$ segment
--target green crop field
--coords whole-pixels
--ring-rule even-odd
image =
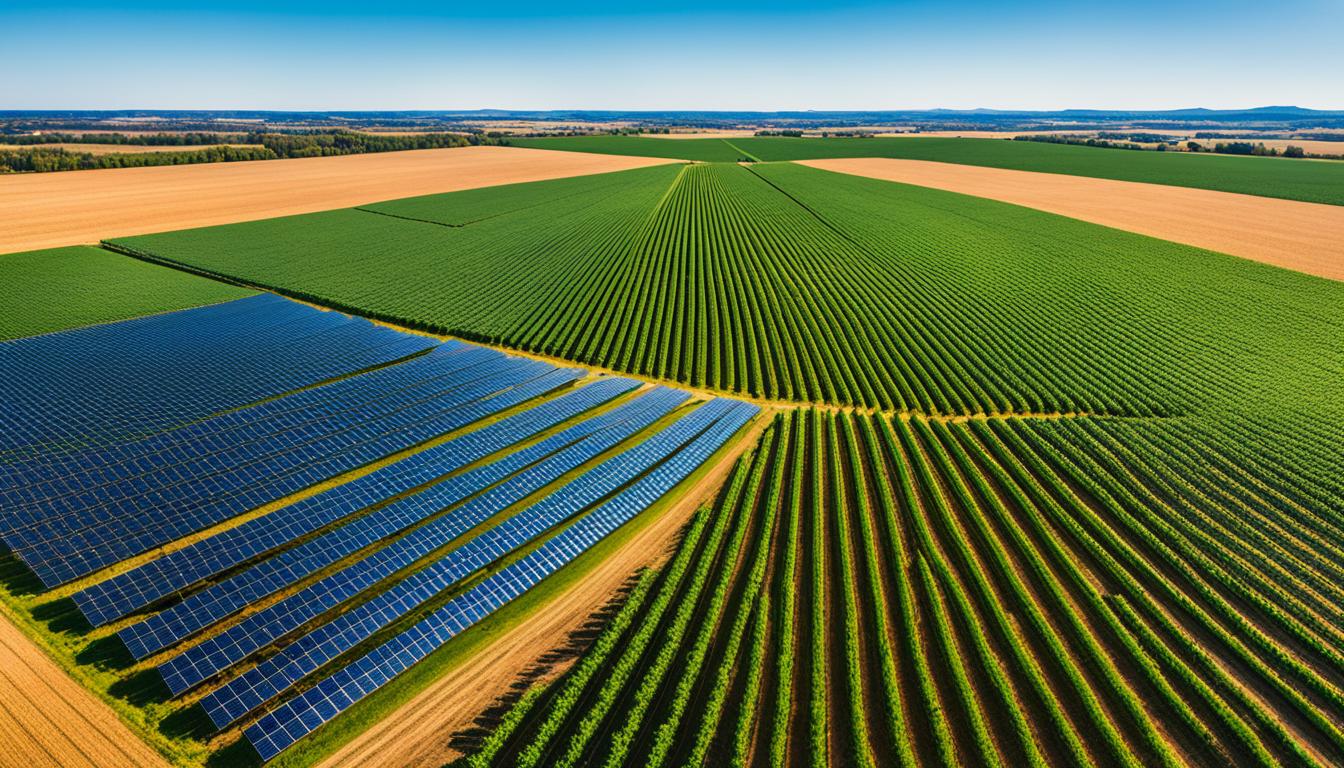
[[[933,414],[1075,412],[1171,416],[1234,400],[1303,403],[1336,395],[1331,386],[1344,358],[1344,290],[1336,283],[997,202],[781,164],[746,167],[726,164],[646,169],[590,178],[584,191],[569,183],[552,203],[516,208],[507,195],[491,197],[501,213],[460,228],[349,210],[117,240],[118,247],[398,322],[636,373],[772,399],[854,405]],[[381,212],[450,222],[458,210],[485,217],[478,192],[376,205]],[[1305,355],[1317,357],[1316,366],[1295,365]],[[528,186],[512,188],[530,202]]]
[[[122,258],[95,247],[80,246],[0,255],[0,341],[230,300],[250,294],[247,290],[156,266]]]
[[[465,763],[474,766],[674,765],[1019,766],[1337,765],[1344,756],[1344,701],[1338,688],[1344,639],[1341,623],[1340,486],[1310,500],[1301,494],[1313,485],[1290,468],[1275,476],[1262,474],[1264,437],[1245,432],[1246,445],[1211,448],[1197,428],[1164,420],[1010,419],[950,423],[795,411],[778,417],[753,459],[744,459],[717,503],[694,519],[670,565],[642,579],[612,622],[568,675],[521,698]]]
[[[775,421],[710,504],[693,517],[668,563],[646,572],[569,672],[508,702],[479,702],[496,714],[482,731],[453,735],[470,765],[1341,765],[1344,749],[1344,284],[994,201],[773,162],[675,165],[393,201],[322,213],[115,240],[109,248],[388,321],[766,401]],[[306,765],[355,735],[393,705],[361,707],[288,753],[285,765]],[[767,156],[790,138],[736,147]]]
[[[1144,152],[1036,142],[932,137],[820,138],[754,137],[730,139],[663,139],[627,136],[584,136],[509,140],[515,146],[613,154],[672,158],[710,162],[747,160],[778,161],[846,157],[877,157],[924,160],[1199,188],[1338,205],[1344,205],[1344,163],[1259,157],[1241,157],[1173,152]]]

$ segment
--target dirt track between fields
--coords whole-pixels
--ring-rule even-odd
[[[1335,280],[1344,280],[1344,207],[1198,189],[1054,174],[979,167],[928,161],[888,159],[825,159],[799,162],[811,167],[956,192],[1029,207],[1098,224],[1204,248]]]
[[[599,610],[638,568],[659,563],[669,554],[669,543],[693,513],[725,481],[737,458],[755,444],[773,416],[768,411],[759,415],[722,458],[671,507],[621,545],[619,549],[544,606],[458,667],[447,673],[392,714],[367,730],[322,763],[319,768],[438,768],[460,756],[448,743],[455,732],[471,726],[475,718],[499,697],[507,693],[519,676]]]
[[[0,765],[28,768],[144,768],[168,765],[158,754],[130,731],[109,708],[69,677],[6,618],[0,614]]]
[[[404,197],[504,184],[607,172],[667,163],[673,160],[494,146],[483,146],[313,158],[6,175],[0,177],[0,253],[95,242],[101,239],[320,211]]]

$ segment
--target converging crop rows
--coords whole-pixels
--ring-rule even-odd
[[[1296,501],[1298,477],[1259,483],[1246,455],[1200,454],[1181,425],[1096,420],[975,420],[958,424],[795,411],[778,417],[753,458],[743,460],[717,503],[696,517],[670,565],[644,577],[574,671],[549,688],[529,691],[466,762],[472,766],[665,765],[1330,765],[1344,759],[1341,614],[1341,523]]]

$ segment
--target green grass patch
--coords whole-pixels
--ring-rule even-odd
[[[248,296],[253,291],[128,259],[89,245],[0,255],[0,341],[216,303]]]

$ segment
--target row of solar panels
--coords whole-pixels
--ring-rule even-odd
[[[635,387],[635,382],[623,379],[605,379],[579,391],[513,415],[487,427],[423,451],[350,482],[340,485],[177,551],[74,594],[76,604],[93,625],[100,625],[145,607],[166,596],[326,526],[350,514],[440,478],[486,456],[535,435]],[[270,562],[284,562],[288,568],[301,567],[308,551],[338,558],[414,522],[384,510],[355,526],[349,525]],[[276,565],[266,569],[259,565],[244,574],[257,574],[245,580],[243,573],[210,591],[215,594],[247,594],[241,598],[246,603],[258,596],[251,582],[271,578]],[[140,624],[122,633],[139,659],[186,634],[180,634],[153,645],[131,640]],[[173,614],[172,623],[186,622],[185,610],[204,604],[196,598],[160,615]],[[211,615],[208,620],[181,631],[189,633],[223,616]]]
[[[138,660],[164,653],[158,668],[174,695],[219,677],[201,704],[216,726],[224,728],[271,702],[292,697],[295,684],[327,672],[332,661],[367,644],[520,550],[563,531],[537,551],[553,553],[543,561],[534,553],[449,602],[440,628],[412,643],[422,655],[532,585],[677,483],[753,415],[755,407],[722,399],[698,406],[648,436],[649,429],[687,403],[687,393],[655,386],[595,415],[588,412],[640,387],[633,380],[604,377],[536,405],[530,402],[582,377],[583,373],[452,341],[432,349],[383,344],[412,357],[373,360],[374,368],[340,373],[338,380],[312,380],[312,371],[288,376],[281,385],[319,385],[282,395],[244,382],[222,394],[213,407],[200,398],[168,399],[167,411],[125,428],[122,442],[71,432],[82,448],[0,460],[0,538],[50,586],[67,582],[465,427],[477,426],[340,484],[208,536],[74,593],[74,603],[94,626],[144,614],[117,633]],[[145,344],[186,356],[193,371],[209,370],[193,346],[207,340],[231,365],[246,365],[247,351],[225,347],[253,343],[245,318],[257,314],[266,332],[301,332],[310,341],[329,337],[334,316],[269,296],[165,316],[159,323],[113,323],[94,340],[78,335],[69,347],[87,352],[95,341],[108,348],[87,363],[122,370],[114,350]],[[267,758],[302,734],[292,723],[329,720],[329,697],[301,712],[305,695],[287,702],[247,731],[249,741]],[[83,398],[112,402],[134,387],[105,378],[108,395],[91,388]],[[381,685],[362,664],[340,688]],[[16,397],[29,414],[42,411],[41,403]],[[244,393],[268,399],[239,406]],[[220,322],[217,334],[191,326]],[[218,625],[218,631],[199,642],[191,638]],[[496,421],[490,418],[518,405],[524,408]]]
[[[534,537],[571,517],[664,459],[720,415],[726,401],[716,401],[702,407],[637,446],[611,458],[532,505],[473,538],[386,591],[287,645],[284,650],[207,696],[201,703],[216,725],[223,728],[269,698],[472,573],[531,541]],[[175,694],[205,679],[295,630],[341,602],[425,556],[524,497],[506,483],[459,510],[320,581],[159,667]],[[640,427],[638,423],[615,428],[625,432],[603,442],[597,435],[589,439],[606,445],[576,446],[577,457],[556,457],[571,469],[595,457]],[[557,466],[544,468],[547,482],[558,479],[565,473]],[[549,483],[527,482],[532,491]]]
[[[756,406],[736,402],[717,422],[665,463],[622,492],[521,559],[489,577],[429,616],[265,715],[244,731],[245,735],[264,760],[268,760],[443,646],[447,641],[578,557],[587,549],[644,510],[688,476],[757,412]]]
[[[485,359],[468,352],[444,357],[467,357],[466,366],[442,376],[427,389],[385,395],[358,408],[325,416],[296,429],[263,422],[255,430],[277,429],[218,453],[199,455],[181,464],[166,464],[162,470],[91,487],[86,493],[23,504],[8,515],[10,530],[3,534],[4,541],[49,587],[74,579],[278,499],[314,484],[465,425],[579,378],[581,372],[483,350]]]
[[[49,457],[153,433],[219,412],[412,355],[435,346],[433,340],[401,333],[338,313],[322,312],[272,295],[260,295],[216,305],[0,343],[0,369],[25,375],[0,377],[0,464],[27,458]],[[0,485],[4,485],[4,469],[0,466]]]

